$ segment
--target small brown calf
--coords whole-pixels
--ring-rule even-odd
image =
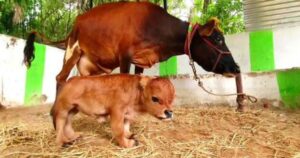
[[[80,135],[73,130],[71,123],[72,116],[79,112],[79,111],[85,114],[96,118],[99,122],[109,116],[113,134],[116,140],[121,147],[132,147],[138,143],[132,136],[129,129],[132,121],[137,113],[148,113],[160,119],[168,119],[172,118],[172,104],[175,95],[175,91],[173,86],[169,79],[163,78],[153,78],[144,76],[123,74],[117,74],[115,75],[96,76],[76,77],[72,78],[64,84],[57,97],[54,105],[51,110],[51,114],[53,118],[53,123],[57,133],[57,137],[56,140],[59,146],[62,146],[72,142],[77,139]]]

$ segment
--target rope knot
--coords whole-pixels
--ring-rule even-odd
[[[203,81],[202,83],[199,79],[198,81],[198,86],[203,87]]]
[[[190,58],[189,65],[191,65],[191,67],[194,63],[195,62],[191,59]]]

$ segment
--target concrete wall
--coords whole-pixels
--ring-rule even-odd
[[[300,74],[298,69],[291,69],[289,68],[300,67],[300,46],[299,48],[300,27],[293,27],[283,29],[269,30],[254,32],[249,32],[233,35],[226,36],[226,41],[236,61],[240,66],[243,73],[244,92],[254,95],[259,98],[266,98],[270,100],[281,100],[287,105],[293,107],[298,106],[300,90],[298,79]],[[37,104],[42,102],[53,102],[55,94],[55,77],[61,68],[64,51],[48,46],[36,44],[38,48],[36,54],[42,55],[33,62],[32,68],[28,70],[22,65],[23,51],[25,41],[20,39],[12,40],[11,37],[0,35],[0,57],[1,103],[5,105],[28,105]],[[215,103],[228,102],[235,105],[235,97],[216,97],[208,94],[198,87],[191,77],[172,79],[175,85],[177,95],[176,104],[201,103]],[[150,69],[145,70],[145,74],[150,75],[192,75],[187,56],[183,55],[173,58],[165,63],[157,64]],[[201,77],[206,87],[217,93],[232,93],[236,91],[235,86],[235,80],[210,73],[205,72],[201,67],[197,66],[198,73],[202,75]],[[273,71],[280,69],[290,69],[285,71]],[[119,72],[118,69],[113,72]],[[45,96],[47,96],[47,100],[45,101]],[[133,65],[131,71],[133,73]]]
[[[39,44],[35,44],[36,48],[36,58],[32,64],[32,67],[28,70],[22,62],[23,58],[23,50],[25,45],[25,41],[21,39],[17,39],[9,36],[4,35],[0,35],[0,73],[1,89],[0,93],[1,103],[4,105],[14,106],[26,104],[27,105],[37,104],[42,102],[47,103],[53,102],[55,95],[55,83],[56,85],[55,77],[61,68],[63,59],[64,51],[59,49],[44,45]]]
[[[300,60],[300,49],[299,45],[300,41],[300,26],[280,29],[264,30],[253,32],[247,32],[233,35],[229,35],[225,37],[227,45],[231,51],[234,58],[240,66],[243,73],[243,79],[244,91],[249,94],[255,95],[259,99],[281,100],[287,107],[300,107],[300,84],[298,81],[300,78]],[[191,81],[192,80],[176,81],[177,85],[180,90],[178,92],[181,100],[187,100],[182,102],[184,103],[190,100],[199,100],[195,102],[220,102],[225,101],[234,102],[235,97],[217,97],[206,94]],[[203,80],[206,87],[217,93],[229,93],[235,91],[234,79],[229,79],[219,76],[210,75],[210,77],[204,77]],[[178,74],[191,74],[191,69],[188,63],[188,58],[185,56],[181,56],[177,58],[177,64]],[[197,71],[201,74],[208,74],[199,67]]]
[[[207,93],[200,88],[195,81],[194,82],[191,76],[190,78],[180,78],[172,80],[176,88],[176,104],[180,105],[189,104],[208,104],[215,103],[213,104],[227,103],[232,105],[236,105],[236,96],[214,96]],[[270,101],[276,101],[277,105],[280,101],[280,95],[276,79],[276,71],[271,73],[244,73],[242,77],[243,83],[243,87],[246,93],[253,96],[257,97],[258,99],[262,99]],[[230,94],[236,92],[236,86],[234,78],[227,78],[220,75],[202,75],[201,80],[202,78],[203,85],[209,90],[218,94]]]
[[[19,40],[15,41],[8,37],[3,35],[0,35],[0,72],[1,90],[0,92],[1,96],[2,104],[6,105],[9,104],[16,104],[23,103],[24,94],[25,90],[26,70],[26,69],[22,64],[22,57],[18,50],[21,50],[23,46],[24,48],[24,42],[23,44],[19,44]]]

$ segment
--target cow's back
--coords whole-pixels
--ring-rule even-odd
[[[81,49],[92,59],[96,60],[93,62],[101,63],[101,66],[110,69],[112,69],[118,66],[118,60],[121,53],[136,53],[138,49],[141,52],[149,46],[157,45],[157,50],[154,52],[160,53],[159,50],[162,46],[157,44],[165,44],[172,43],[170,38],[177,38],[175,34],[179,32],[182,33],[182,21],[170,15],[157,5],[147,2],[120,2],[116,3],[112,3],[100,5],[85,13],[77,17],[73,31],[76,34],[74,38],[78,39]],[[160,59],[152,59],[156,62]],[[159,58],[159,54],[154,58]]]

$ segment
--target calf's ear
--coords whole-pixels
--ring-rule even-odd
[[[140,87],[143,89],[144,89],[149,82],[152,78],[151,78],[147,76],[141,76],[141,78],[139,82]]]

